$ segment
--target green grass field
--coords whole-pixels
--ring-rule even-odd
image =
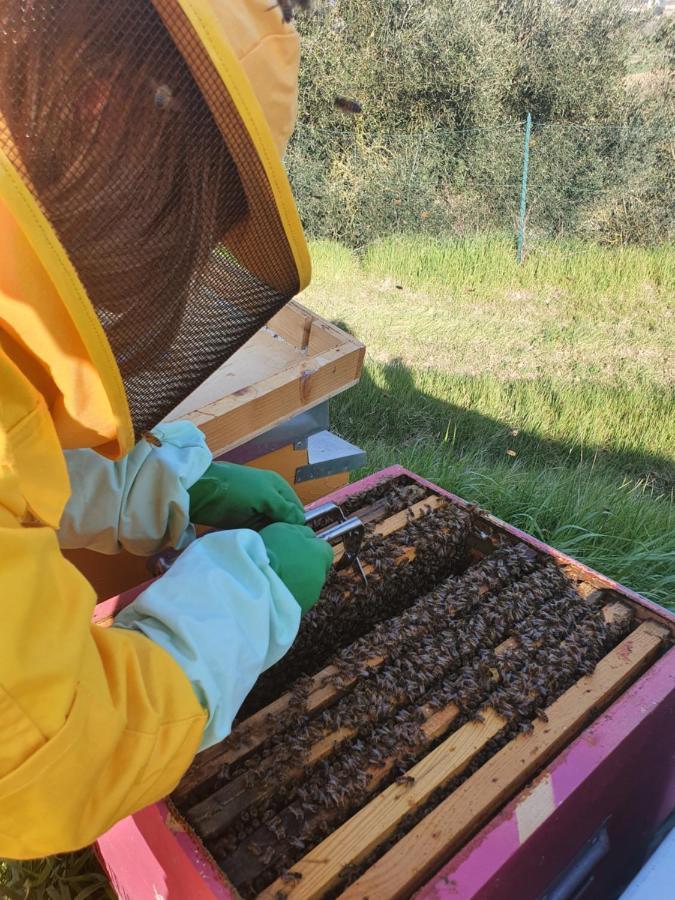
[[[399,462],[658,601],[675,608],[675,516],[672,503],[675,478],[675,274],[672,249],[608,251],[575,244],[541,246],[522,268],[516,265],[510,240],[485,238],[458,243],[398,239],[375,245],[360,257],[334,244],[313,245],[314,283],[300,299],[322,315],[344,326],[366,343],[369,355],[361,384],[332,403],[333,424],[341,434],[369,451],[368,472]],[[19,900],[68,900],[110,896],[88,853],[0,868],[0,898]]]

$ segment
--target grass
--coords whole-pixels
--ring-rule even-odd
[[[368,472],[399,462],[661,603],[675,607],[675,515],[672,504],[675,479],[675,352],[675,273],[672,248],[610,250],[571,243],[543,244],[522,268],[514,262],[512,244],[499,236],[462,242],[397,237],[373,245],[361,256],[326,241],[313,245],[314,282],[301,299],[319,313],[341,324],[367,343],[368,357],[361,385],[332,402],[332,420],[339,433],[368,451]]]
[[[368,472],[399,462],[661,603],[675,607],[675,516],[673,509],[675,426],[675,324],[673,248],[610,250],[576,244],[542,244],[522,268],[515,263],[511,241],[497,236],[462,242],[396,238],[378,243],[359,256],[340,246],[325,242],[313,244],[314,282],[301,299],[318,312],[349,329],[368,344],[368,358],[361,384],[332,402],[333,424],[343,435],[368,450]],[[0,900],[82,900],[112,896],[91,851],[27,863],[0,863]]]
[[[26,862],[0,862],[0,899],[5,900],[114,900],[115,895],[111,888],[107,879],[99,867],[92,850],[88,849],[79,853],[69,854]]]

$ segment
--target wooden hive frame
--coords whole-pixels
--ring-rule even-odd
[[[569,804],[581,771],[588,780],[637,735],[642,717],[635,706],[648,693],[651,717],[672,723],[675,712],[675,664],[672,650],[663,655],[664,647],[672,640],[675,618],[668,612],[485,513],[485,541],[494,532],[525,543],[548,555],[589,595],[602,591],[605,617],[611,621],[630,608],[637,621],[631,634],[600,661],[593,674],[575,683],[547,709],[548,722],[536,721],[532,731],[512,739],[430,812],[343,893],[348,898],[383,898],[408,896],[431,878],[430,897],[465,880],[468,889],[458,896],[471,896],[478,881],[486,883],[504,862],[503,844],[488,858],[481,849],[480,835],[467,843],[513,795],[517,797],[484,832],[486,841],[499,830],[510,836],[510,860]],[[442,740],[459,712],[452,704],[443,709],[429,712],[422,730],[427,741],[442,741],[407,772],[409,780],[377,790],[387,773],[386,765],[370,772],[372,799],[290,869],[301,878],[276,881],[259,895],[268,899],[291,895],[297,898],[321,897],[333,891],[343,867],[361,862],[394,831],[411,809],[425,802],[435,790],[461,773],[505,724],[498,712],[487,709],[481,722],[469,721]],[[155,837],[150,869],[160,867],[166,879],[167,853],[172,857],[183,885],[190,883],[190,897],[237,897],[234,889],[173,807],[161,803],[118,825],[99,843],[105,864],[115,880],[128,865],[119,856],[130,828]],[[244,758],[267,740],[273,725],[268,713],[281,711],[291,698],[284,694],[238,727],[239,739],[226,752],[216,747],[200,756],[198,764],[178,790],[183,792],[224,765]],[[197,805],[201,833],[210,820],[215,830],[264,794],[264,786],[249,787],[235,780]],[[429,506],[449,502],[466,509],[466,503],[396,466],[330,497],[338,502],[382,479],[407,476],[430,492],[431,498],[413,504],[412,516],[423,515]],[[351,686],[331,684],[327,669],[313,677],[308,689],[308,709],[321,711]],[[311,762],[318,761],[353,734],[344,728],[311,746]],[[402,526],[408,517],[400,513],[375,526],[385,535]],[[662,772],[667,789],[662,803],[675,805],[675,771]],[[582,765],[569,763],[569,757],[584,756],[583,738],[594,731],[599,735]],[[518,792],[546,766],[550,767],[533,783],[532,792],[520,800]],[[98,613],[101,620],[124,601],[117,598]],[[117,882],[121,896],[143,897],[143,892],[125,893],[128,879]],[[285,771],[284,779],[300,778],[301,772]],[[377,669],[384,657],[375,657],[367,663]],[[518,840],[512,839],[514,821]]]

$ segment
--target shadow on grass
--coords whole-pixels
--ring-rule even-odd
[[[642,484],[656,495],[671,495],[675,487],[675,462],[664,453],[652,452],[646,445],[650,436],[643,433],[647,425],[657,431],[663,445],[669,416],[672,423],[672,401],[665,390],[657,388],[642,394],[642,404],[650,403],[653,408],[640,407],[639,392],[619,403],[612,388],[595,386],[556,386],[540,381],[497,382],[489,378],[465,378],[431,370],[413,371],[399,359],[384,363],[368,363],[364,369],[360,384],[334,402],[338,427],[346,437],[357,442],[379,439],[402,448],[426,441],[446,447],[449,454],[479,458],[486,464],[507,463],[539,469],[562,466],[571,470],[586,464],[619,484],[627,482]],[[508,420],[480,413],[474,408],[492,388],[500,392],[499,403],[508,409]],[[464,406],[438,397],[445,382],[454,394],[462,393]],[[607,441],[580,440],[579,433],[602,432]],[[546,430],[570,432],[570,438],[556,439],[544,434]],[[541,431],[520,424],[522,420],[542,419]],[[435,387],[433,395],[420,386],[420,381]],[[334,323],[348,332],[344,321]]]

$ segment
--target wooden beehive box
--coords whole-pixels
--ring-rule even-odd
[[[371,529],[363,560],[370,582],[367,592],[349,570],[333,577],[323,596],[323,611],[307,618],[292,652],[256,684],[231,739],[199,756],[170,801],[152,806],[119,824],[99,841],[99,852],[121,898],[339,897],[378,900],[400,897],[540,897],[609,897],[639,862],[653,830],[675,808],[675,616],[525,534],[396,466],[330,497],[365,518]],[[102,622],[133,597],[133,593],[103,605],[96,616]]]
[[[204,432],[210,449],[215,456],[239,445],[306,409],[324,401],[358,382],[363,364],[364,346],[345,332],[293,301],[283,308],[236,353],[188,397],[172,411],[166,420],[185,419],[192,421]]]

